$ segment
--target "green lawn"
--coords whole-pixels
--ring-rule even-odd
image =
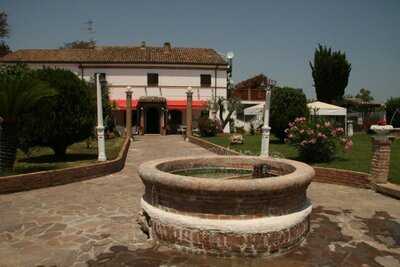
[[[26,155],[21,151],[17,151],[17,161],[15,165],[15,169],[13,173],[8,173],[7,175],[33,172],[57,169],[82,165],[94,162],[97,160],[97,140],[91,140],[91,147],[88,149],[86,141],[73,144],[68,148],[66,158],[61,160],[55,158],[52,149],[45,147],[39,147],[34,149],[31,153],[31,155]],[[106,149],[107,159],[115,159],[118,155],[125,139],[121,137],[106,140]]]
[[[353,136],[353,147],[351,151],[346,153],[340,151],[335,159],[328,163],[314,164],[317,166],[329,167],[341,169],[345,169],[364,172],[369,172],[372,153],[371,137],[368,134],[360,133]],[[225,147],[229,147],[234,150],[241,152],[242,154],[259,155],[260,151],[261,135],[245,135],[244,145],[229,145],[229,135],[220,135],[220,136],[205,138],[204,139],[214,143]],[[286,144],[280,144],[276,138],[272,137],[270,145],[270,153],[275,156],[298,160],[298,154],[295,148]],[[400,141],[398,138],[392,146],[390,173],[390,180],[396,183],[400,183]]]

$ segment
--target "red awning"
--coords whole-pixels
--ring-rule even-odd
[[[187,104],[187,100],[167,100],[167,108],[171,110],[173,109],[177,109],[182,110],[186,109]],[[203,100],[193,100],[192,103],[192,108],[195,109],[203,109],[207,107],[207,101]],[[118,99],[120,100],[111,100],[111,102],[115,102],[119,110],[125,110],[126,106],[126,100],[122,99]],[[136,109],[138,105],[138,100],[132,100],[132,109]]]
[[[125,109],[126,107],[126,100],[121,100],[122,99],[118,100],[111,100],[112,104],[114,101],[116,104],[118,109]],[[132,109],[136,109],[138,104],[138,101],[136,100],[132,100]]]
[[[187,101],[185,100],[167,100],[167,108],[170,109],[186,109],[187,103]],[[193,100],[192,103],[192,108],[195,109],[203,109],[207,107],[207,101],[203,100]]]

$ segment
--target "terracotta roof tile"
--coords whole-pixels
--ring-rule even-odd
[[[75,63],[120,63],[127,64],[131,63],[136,64],[144,63],[151,64],[185,64],[228,65],[222,56],[218,54],[215,50],[207,48],[186,48],[174,47],[170,48],[162,47],[99,47],[94,49],[30,49],[18,50],[5,56],[0,59],[1,62],[38,62],[43,63],[52,62]]]

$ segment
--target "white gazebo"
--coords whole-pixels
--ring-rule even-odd
[[[344,128],[347,136],[347,109],[342,107],[326,103],[324,102],[317,101],[309,103],[307,105],[308,109],[309,108],[311,116],[344,116],[344,120],[345,126]]]

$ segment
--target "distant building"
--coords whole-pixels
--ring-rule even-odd
[[[260,74],[240,82],[236,85],[234,91],[233,95],[239,98],[244,108],[242,113],[235,114],[235,127],[244,127],[245,131],[249,131],[251,124],[256,128],[262,125],[263,119],[265,99],[265,88],[261,88],[262,83],[266,84],[268,79],[265,75]]]
[[[208,101],[216,97],[227,97],[227,80],[228,64],[225,59],[213,49],[205,48],[186,48],[174,47],[169,43],[165,43],[163,47],[149,47],[143,42],[141,46],[133,47],[99,47],[92,49],[29,49],[19,50],[3,57],[0,61],[8,64],[22,62],[33,68],[50,67],[68,69],[87,81],[93,79],[95,73],[102,73],[106,80],[109,88],[110,98],[116,105],[118,110],[114,113],[118,124],[125,124],[125,116],[126,98],[125,93],[129,85],[133,92],[132,104],[133,108],[132,125],[138,127],[145,133],[159,133],[164,134],[168,132],[174,133],[180,125],[185,124],[186,108],[186,92],[189,86],[193,88],[193,107],[194,127],[202,109],[206,109]]]

